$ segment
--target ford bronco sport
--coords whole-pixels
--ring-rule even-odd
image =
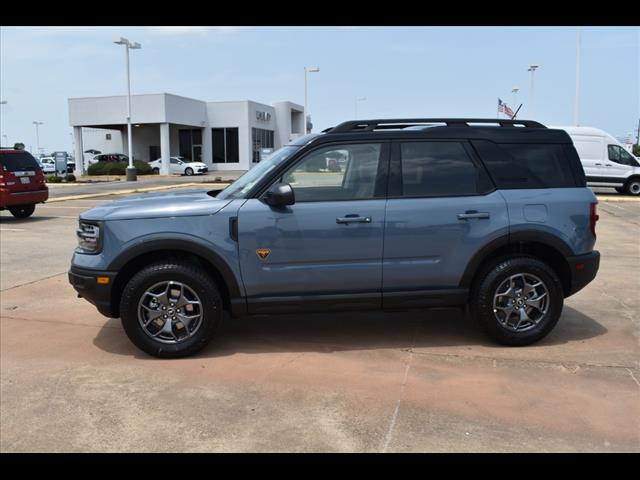
[[[593,281],[599,266],[599,253],[594,251],[597,197],[586,187],[584,171],[568,134],[533,121],[482,119],[351,120],[318,134],[304,136],[278,150],[222,191],[193,190],[131,197],[93,208],[79,216],[78,241],[68,278],[77,291],[107,317],[120,317],[127,335],[141,350],[162,358],[190,355],[208,344],[225,311],[234,316],[262,314],[375,309],[390,310],[468,305],[473,316],[492,339],[504,345],[529,345],[550,333],[561,315],[563,300]]]

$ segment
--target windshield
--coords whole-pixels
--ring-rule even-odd
[[[288,145],[283,147],[274,153],[267,159],[260,162],[253,168],[248,171],[228,187],[218,194],[215,198],[224,199],[232,199],[245,198],[245,196],[257,182],[275,168],[283,161],[288,158],[300,148],[297,146],[292,146]]]

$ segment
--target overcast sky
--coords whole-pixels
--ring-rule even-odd
[[[405,117],[495,117],[498,97],[512,105],[512,87],[519,86],[518,103],[524,104],[518,118],[532,118],[549,125],[569,125],[573,123],[576,75],[576,28],[488,27],[378,27],[374,28],[266,27],[255,28],[163,27],[1,27],[0,32],[0,84],[2,104],[1,131],[10,145],[19,140],[35,150],[35,120],[45,122],[40,128],[40,145],[46,151],[71,150],[67,98],[126,94],[124,48],[111,42],[119,35],[141,43],[143,48],[131,52],[132,93],[171,93],[208,101],[249,99],[265,103],[281,100],[304,102],[304,66],[320,66],[320,72],[309,74],[309,109],[315,132],[355,117],[355,98],[367,97],[358,104],[358,118]],[[580,124],[601,128],[618,137],[635,132],[640,115],[640,27],[590,27],[582,29],[582,58]],[[530,102],[530,62],[541,65],[535,75],[533,111]]]

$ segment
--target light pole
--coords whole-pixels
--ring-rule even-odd
[[[0,105],[6,105],[8,102],[5,100],[1,100],[0,103]],[[2,126],[3,124],[3,123],[2,119],[0,119],[0,130]],[[8,144],[6,142],[6,135],[2,135],[2,137],[5,137],[5,145],[8,146]],[[1,112],[0,115],[1,117]]]
[[[131,113],[131,92],[130,83],[129,50],[132,49],[140,49],[141,45],[136,42],[131,42],[122,36],[117,39],[113,42],[120,45],[125,45],[126,57],[127,90],[127,105],[128,149],[129,165],[127,169],[127,175],[126,177],[127,181],[136,181],[137,179],[136,170],[133,164],[132,147],[132,136]]]
[[[580,68],[581,46],[581,27],[577,27],[577,37],[576,42],[577,46],[576,61],[576,86],[575,101],[574,122],[577,127],[579,124],[579,105],[580,83]]]
[[[517,109],[517,95],[520,89],[519,87],[514,87],[512,88],[513,104],[514,108]]]
[[[43,124],[43,122],[33,121],[32,123],[35,125],[36,129],[36,139],[37,147],[36,152],[37,150],[38,154],[40,153],[39,138],[39,133],[38,126]]]
[[[303,135],[310,133],[310,129],[307,133],[307,72],[315,73],[320,71],[319,67],[315,66],[316,67],[308,67],[304,66],[304,84],[305,88],[304,97],[304,118]]]
[[[358,101],[365,101],[366,99],[366,97],[355,98],[355,114],[354,119],[357,119],[358,117]]]
[[[530,118],[533,119],[534,115],[534,73],[539,67],[539,65],[534,64],[530,64],[528,69],[531,73],[531,78],[530,97],[531,113]]]

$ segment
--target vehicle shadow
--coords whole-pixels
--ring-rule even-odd
[[[456,346],[506,348],[491,342],[469,315],[458,309],[444,309],[404,312],[350,312],[325,314],[285,315],[238,318],[228,318],[222,323],[213,341],[195,357],[220,357],[239,353],[252,354],[294,352],[329,352],[380,349],[401,349]],[[565,306],[563,314],[558,324],[548,336],[535,345],[540,346],[552,346],[574,341],[586,340],[605,334],[608,330],[595,320],[579,311]],[[151,358],[134,346],[128,339],[119,324],[119,320],[111,320],[99,332],[93,342],[97,347],[107,352],[139,358]],[[114,321],[119,328],[114,328]]]
[[[25,224],[57,218],[53,216],[41,216],[34,214],[35,215],[27,218],[17,218],[12,215],[4,215],[0,216],[0,223],[3,223],[15,225]]]

